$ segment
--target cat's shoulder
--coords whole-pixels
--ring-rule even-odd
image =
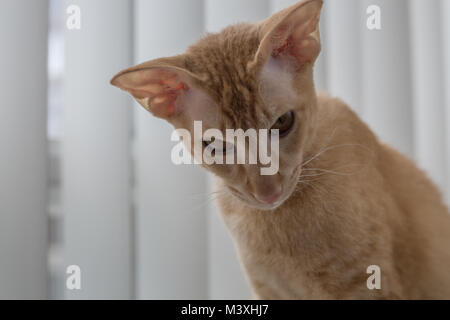
[[[358,122],[360,121],[358,116],[344,101],[337,97],[333,96],[327,92],[323,91],[319,91],[317,94],[317,100],[318,112],[320,120],[325,122],[330,121],[334,122],[338,121],[353,122]]]
[[[368,126],[351,107],[342,100],[325,92],[319,92],[317,95],[317,107],[318,109],[316,122],[318,135],[317,136],[318,142],[329,136],[330,130],[335,133],[333,134],[336,144],[344,142],[346,143],[350,141],[353,143],[365,145],[371,148],[378,144],[378,140],[373,132]]]

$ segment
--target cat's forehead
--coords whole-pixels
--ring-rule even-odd
[[[206,80],[203,85],[218,105],[221,110],[224,126],[244,129],[258,127],[271,116],[266,109],[261,106],[261,99],[259,91],[260,83],[258,72],[248,70],[248,65],[254,58],[260,43],[257,25],[239,24],[228,28],[217,34],[208,35],[188,49],[189,57],[187,64],[188,68],[194,73],[199,75]]]

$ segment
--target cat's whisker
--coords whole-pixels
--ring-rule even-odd
[[[326,175],[328,173],[319,173],[319,174],[303,175],[300,176],[300,178],[310,177],[314,177]]]
[[[196,212],[200,211],[199,210],[204,208],[210,205],[216,201],[218,197],[214,196],[212,198],[206,199],[196,206],[195,206],[192,208],[187,210],[186,213],[186,214],[190,214]]]
[[[341,173],[343,173],[336,170],[339,169],[343,169],[349,167],[347,166],[343,167],[340,167],[336,169],[332,169],[316,168],[303,168],[302,171],[313,171],[313,172],[315,171],[322,172],[326,171],[327,172],[331,171]]]
[[[225,192],[223,191],[216,191],[212,192],[202,193],[194,194],[190,194],[182,196],[181,198],[201,198],[213,196],[217,195],[222,194]]]
[[[336,132],[338,127],[335,127],[332,132],[328,138],[328,142],[322,147],[321,151],[319,151],[319,153],[323,151],[325,148],[329,147],[329,141],[331,141],[334,136]],[[311,160],[307,160],[307,163],[303,163],[301,166],[301,167],[305,166],[305,165],[313,160],[314,159],[309,159]],[[317,154],[316,155],[317,157]]]
[[[316,178],[318,179],[302,179],[298,181],[300,182],[315,182],[320,180],[320,178]]]
[[[318,185],[310,182],[314,181],[316,180],[302,180],[304,181],[299,181],[299,184],[302,184],[307,186],[313,189],[314,189],[314,191],[321,195],[327,195],[328,193],[328,191],[326,190],[320,189]],[[305,191],[300,188],[299,190],[302,192],[304,192]]]
[[[302,164],[302,168],[318,158],[325,153],[339,148],[348,147],[352,147],[356,146],[360,147],[364,147],[363,145],[357,144],[340,144],[342,145],[331,146],[333,147],[328,147],[319,152],[314,156]]]
[[[330,174],[342,176],[349,176],[354,174],[354,173],[336,172],[338,171],[323,169],[309,169],[303,171],[314,171],[323,172],[318,174],[304,175],[299,176],[302,177],[307,177],[324,176],[322,175]]]
[[[303,193],[305,191],[303,187],[302,189],[302,186],[307,186],[313,189],[317,192],[322,195],[326,195],[328,193],[327,190],[320,190],[318,184],[319,183],[313,183],[321,179],[320,178],[314,179],[301,179],[306,176],[299,176],[297,181],[297,185],[294,192],[298,192],[299,191]]]

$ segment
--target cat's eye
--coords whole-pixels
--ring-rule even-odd
[[[205,148],[212,156],[226,154],[235,150],[235,145],[232,143],[226,141],[218,140],[220,139],[216,139],[212,141],[203,141],[203,144]]]
[[[272,126],[271,130],[279,130],[279,133],[280,137],[284,137],[288,135],[294,126],[295,122],[295,112],[291,111],[278,118],[278,119],[274,125]]]

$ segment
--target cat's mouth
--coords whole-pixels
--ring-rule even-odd
[[[272,211],[277,209],[283,205],[292,195],[296,189],[298,178],[301,171],[301,167],[295,169],[287,181],[281,185],[280,191],[262,198],[249,193],[245,193],[231,186],[227,186],[233,196],[250,207],[256,209],[264,211]]]
[[[281,206],[284,202],[285,200],[280,199],[272,203],[266,203],[259,201],[253,197],[249,196],[244,196],[244,195],[233,192],[232,193],[233,195],[248,206],[255,209],[266,211],[271,211],[276,209]]]
[[[283,205],[290,197],[292,193],[293,192],[283,192],[277,199],[277,200],[271,202],[263,201],[259,200],[254,197],[251,201],[247,201],[248,205],[262,211],[272,211],[277,209]]]

